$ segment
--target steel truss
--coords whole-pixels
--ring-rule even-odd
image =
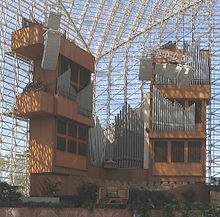
[[[98,116],[103,127],[107,128],[113,122],[115,116],[126,102],[133,108],[140,106],[149,90],[149,83],[138,81],[139,59],[143,56],[149,55],[153,49],[157,48],[169,41],[176,41],[179,48],[182,48],[184,40],[190,41],[200,39],[201,48],[211,50],[212,90],[212,99],[207,111],[207,182],[213,176],[219,176],[220,154],[220,74],[220,66],[218,62],[220,55],[220,4],[218,0],[184,0],[180,1],[174,0],[126,0],[74,0],[32,0],[2,0],[0,4],[0,46],[0,91],[1,95],[0,110],[0,153],[1,179],[7,180],[13,184],[23,185],[23,181],[28,185],[28,120],[21,120],[14,115],[15,101],[16,95],[22,92],[22,88],[31,80],[31,72],[32,65],[31,61],[17,56],[10,51],[11,31],[21,28],[22,16],[31,19],[44,23],[44,18],[48,10],[54,10],[62,12],[61,31],[66,33],[67,37],[96,57],[96,70],[93,76],[94,88],[94,115]],[[28,194],[28,188],[23,189]]]

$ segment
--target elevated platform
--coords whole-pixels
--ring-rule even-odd
[[[17,96],[16,103],[16,115],[21,117],[24,118],[34,118],[46,116],[51,115],[55,115],[64,117],[78,122],[86,125],[92,127],[94,126],[94,122],[93,120],[78,113],[79,109],[78,110],[78,105],[77,103],[66,98],[58,95],[53,95],[49,93],[43,91],[39,91],[35,92],[33,91],[31,92],[26,92],[21,94]]]
[[[34,60],[41,59],[43,54],[44,44],[44,39],[43,35],[45,31],[43,26],[40,24],[24,28],[17,30],[12,33],[12,38],[11,49],[15,52],[21,55],[31,59]],[[90,54],[73,43],[63,37],[61,37],[60,46],[60,52],[59,50],[60,55],[64,56],[74,62],[84,67],[92,72],[94,72],[94,65],[95,57]]]
[[[211,96],[211,85],[190,85],[186,88],[184,89],[182,88],[178,85],[154,85],[164,96],[165,98],[172,99],[194,99],[199,100],[203,99],[206,100],[210,100]]]

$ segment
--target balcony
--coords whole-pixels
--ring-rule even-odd
[[[203,176],[203,171],[202,164],[200,163],[154,163],[153,166],[153,171],[152,175],[162,176],[166,175],[167,176]]]
[[[168,99],[198,99],[196,100],[203,99],[210,100],[211,96],[211,85],[191,85],[184,89],[177,85],[155,85],[155,89],[156,87],[164,97]]]
[[[31,26],[17,30],[12,33],[12,36],[11,49],[21,55],[33,60],[41,59],[43,54],[44,46],[44,39],[43,35],[45,31],[43,25],[39,24],[33,26]],[[70,60],[82,66],[92,72],[94,72],[94,66],[95,58],[91,54],[84,50],[79,47],[69,40],[68,40],[63,37],[61,37],[59,54],[60,53],[63,57],[64,56]]]
[[[43,45],[44,41],[43,34],[44,33],[43,26],[38,24],[38,25],[31,26],[17,30],[12,33],[12,36],[11,49],[21,55],[33,60],[39,59],[42,57],[43,53],[44,46]]]
[[[26,92],[21,94],[16,97],[16,115],[25,118],[34,118],[36,117],[50,115],[54,114],[54,100],[53,95],[47,93],[43,91],[39,91],[35,92],[34,91],[30,92]]]
[[[151,131],[149,135],[151,139],[158,138],[165,138],[170,139],[175,138],[184,139],[191,138],[200,139],[198,138],[205,139],[206,137],[206,106],[210,97],[210,85],[201,86],[191,86],[185,89],[184,90],[173,85],[162,85],[160,86],[153,87],[153,99],[151,104],[152,112],[151,127]]]
[[[53,95],[49,93],[42,91],[32,91],[30,92],[26,92],[21,94],[17,96],[16,101],[16,115],[25,118],[33,118],[45,116],[50,115],[56,115],[67,118],[88,126],[93,127],[94,123],[93,119],[87,117],[83,115],[79,114],[79,110],[77,102],[75,102],[64,97],[57,95]]]
[[[151,133],[150,131],[149,137],[152,139],[164,138],[165,139],[187,139],[191,138],[198,139],[205,139],[206,137],[206,132],[202,131],[152,131]]]
[[[31,139],[29,143],[29,169],[30,173],[45,173],[52,172],[53,162],[53,148],[51,144],[40,144],[35,140]]]

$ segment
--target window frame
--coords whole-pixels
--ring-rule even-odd
[[[162,140],[161,141],[159,140],[155,141],[153,141],[153,159],[154,163],[168,163],[168,141]],[[163,160],[155,159],[158,157],[156,157],[157,155],[155,151],[156,150],[156,146],[157,146],[160,145],[162,146],[160,147],[165,146],[166,146],[166,151],[165,153],[167,154],[163,154],[165,155],[161,157],[164,158],[162,157],[166,156],[166,160],[162,159]],[[158,143],[167,143],[165,144],[160,144]],[[163,153],[161,150],[159,154]],[[159,148],[158,146],[157,148]]]
[[[202,152],[203,142],[201,141],[195,140],[191,140],[189,141],[188,142],[188,157],[187,162],[190,163],[201,163],[202,161]],[[199,160],[190,159],[191,155],[190,154],[190,145],[193,145],[189,143],[195,143],[194,146],[197,142],[197,144],[200,143],[199,146],[200,144],[200,149],[197,149],[195,152],[195,148],[193,152],[196,153],[197,153],[197,155],[194,155],[196,156],[198,155],[199,156],[200,156]],[[199,155],[198,154],[198,153],[199,151]]]
[[[170,141],[170,146],[171,146],[170,150],[171,152],[171,162],[174,163],[184,163],[185,153],[185,149],[184,151],[185,144],[184,140],[178,140],[180,141],[176,140],[172,140],[174,141]],[[177,153],[175,153],[174,152],[173,148],[174,149],[173,147],[176,146],[183,146],[181,147],[182,151],[181,149],[182,153],[182,157],[181,155],[182,159],[180,160],[179,160],[172,155]],[[178,148],[174,151],[177,152],[179,153],[177,154],[181,154],[178,152],[181,150],[176,150],[178,149],[180,148]]]
[[[56,121],[56,150],[66,152],[72,154],[74,154],[82,156],[87,156],[88,152],[88,133],[89,128],[88,127],[71,120],[61,118],[57,118]],[[66,130],[65,134],[63,134],[58,132],[58,125],[59,121],[65,122],[66,126]],[[58,137],[64,138],[65,140],[65,151],[63,150],[58,149],[58,145],[57,140]],[[76,126],[76,137],[70,136],[69,135],[69,124],[72,124]],[[75,153],[71,152],[69,152],[69,141],[73,141],[76,142],[76,151]],[[85,129],[85,130],[87,133],[85,140],[79,138],[79,129],[80,127]],[[86,153],[82,154],[79,154],[79,144],[84,144],[86,147]]]
[[[60,70],[59,74],[60,76],[63,72],[64,73],[62,69],[63,64],[62,64],[64,60],[64,62],[67,66],[67,70],[70,69],[71,71],[70,84],[75,88],[76,92],[78,92],[85,87],[91,83],[91,72],[87,69],[86,68],[81,66],[73,61],[63,56],[61,56],[60,61]],[[86,73],[88,76],[88,81],[86,82],[82,86],[81,81],[81,77],[84,77],[85,75]],[[74,71],[73,72],[74,67],[77,72],[76,73],[77,81],[73,81],[72,79]]]

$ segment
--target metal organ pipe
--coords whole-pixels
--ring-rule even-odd
[[[176,101],[172,102],[164,97],[163,96],[154,86],[153,91],[153,105],[152,126],[153,130],[163,131],[182,130],[186,131],[189,130],[194,130],[195,128],[195,104],[191,105],[188,109],[184,110],[183,106]]]

